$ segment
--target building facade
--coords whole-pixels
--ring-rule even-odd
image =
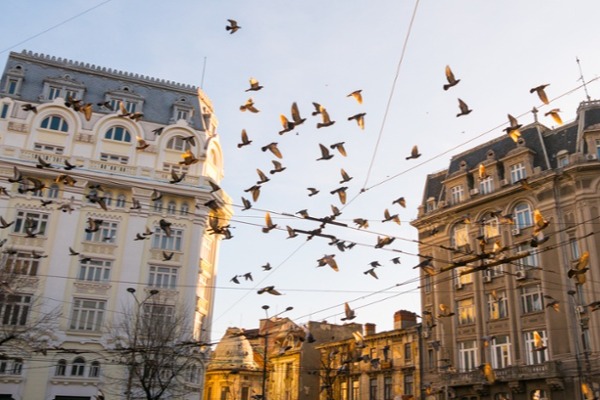
[[[186,390],[172,393],[170,398],[200,399],[204,364],[198,343],[210,342],[209,334],[220,240],[227,237],[226,228],[220,229],[231,216],[230,199],[217,185],[223,177],[223,161],[213,107],[207,96],[197,87],[30,52],[10,53],[0,83],[0,211],[6,226],[1,229],[3,286],[0,291],[0,323],[4,335],[0,347],[0,399],[91,399],[100,392],[107,398],[140,398],[141,382],[135,369],[147,354],[140,347],[157,329],[177,325],[170,342],[194,344],[197,350],[187,352],[194,361],[177,371],[179,360],[168,361],[172,376],[163,367],[159,372]]]
[[[535,123],[521,128],[517,143],[505,135],[452,157],[448,169],[428,176],[418,216],[411,224],[419,230],[423,331],[423,384],[428,395],[441,398],[510,400],[587,398],[598,397],[600,369],[600,313],[595,313],[600,287],[600,237],[594,233],[600,218],[600,102],[592,101],[580,104],[575,122],[550,130],[539,123],[533,110]]]
[[[321,354],[320,383],[320,400],[406,400],[422,398],[420,373],[421,367],[421,325],[416,323],[416,315],[408,311],[397,311],[394,316],[394,330],[376,333],[374,324],[365,324],[365,330],[355,331],[352,338],[343,340],[332,340],[318,346]]]

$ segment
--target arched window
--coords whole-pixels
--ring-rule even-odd
[[[189,210],[189,205],[186,203],[182,203],[180,209],[180,215],[182,216],[186,216],[188,214]]]
[[[183,151],[190,150],[191,146],[189,141],[185,140],[183,136],[175,136],[168,140],[166,147],[168,149],[179,151]]]
[[[175,201],[169,201],[167,205],[167,214],[169,214],[174,215],[176,212],[176,205]]]
[[[163,206],[163,204],[162,200],[157,200],[159,201],[154,201],[153,210],[156,212],[162,212]]]
[[[117,141],[127,142],[131,142],[131,135],[129,131],[123,127],[121,126],[114,126],[107,130],[104,137],[106,139]]]
[[[469,244],[468,225],[462,223],[458,223],[452,228],[451,243],[452,248],[461,248],[465,247],[470,245]]]
[[[527,203],[523,202],[516,205],[514,209],[514,213],[513,217],[515,224],[516,228],[522,229],[528,227],[532,225],[532,213],[530,205]]]
[[[100,363],[97,361],[93,361],[91,364],[89,371],[89,377],[99,377],[100,371]]]
[[[116,207],[119,208],[124,208],[126,204],[126,197],[124,194],[120,194],[117,196],[116,203]]]
[[[500,235],[500,229],[498,217],[494,217],[489,214],[484,216],[483,221],[481,225],[481,234],[487,239],[496,237]]]
[[[67,364],[66,360],[62,359],[58,361],[55,370],[55,375],[58,376],[65,376],[66,372],[66,368]]]
[[[40,127],[46,129],[64,132],[68,132],[68,125],[64,118],[58,115],[51,115],[42,120]]]
[[[85,359],[81,357],[78,357],[74,359],[74,360],[71,367],[71,376],[84,376],[85,364]]]
[[[112,204],[112,200],[113,196],[111,192],[105,192],[103,198],[106,205],[107,206],[111,206]]]
[[[59,192],[59,188],[58,184],[55,183],[50,186],[47,192],[47,197],[50,198],[58,198]]]

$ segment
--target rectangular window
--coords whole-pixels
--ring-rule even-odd
[[[352,382],[352,396],[351,400],[360,400],[360,381],[357,379],[353,379]]]
[[[182,241],[183,231],[179,229],[171,229],[171,236],[167,236],[165,232],[158,227],[156,227],[153,236],[152,244],[152,248],[171,251],[181,251],[182,247]]]
[[[102,282],[108,282],[110,279],[110,275],[112,267],[112,261],[106,260],[90,260],[81,263],[79,272],[78,279],[83,281]]]
[[[178,174],[187,173],[189,169],[189,167],[188,166],[169,163],[164,162],[166,163],[163,163],[163,171],[168,173],[172,172],[176,172]]]
[[[189,110],[177,109],[176,121],[181,119],[186,120],[187,120],[189,115]]]
[[[492,367],[495,369],[501,368],[505,368],[511,365],[510,344],[510,337],[506,335],[496,336],[490,345],[491,347]]]
[[[94,331],[96,332],[100,330],[102,326],[103,318],[106,306],[106,301],[102,300],[96,300],[75,298],[73,302],[73,307],[70,325],[70,329],[85,331]]]
[[[576,260],[580,258],[580,251],[577,239],[574,237],[569,237],[569,246],[570,250],[571,260]]]
[[[32,232],[38,235],[45,235],[49,217],[49,215],[41,213],[25,211],[18,211],[15,220],[13,232],[20,234],[24,234],[28,231]]]
[[[173,322],[174,316],[174,307],[165,305],[157,304],[144,304],[144,315],[145,321],[151,325],[162,324],[168,324]]]
[[[521,180],[526,178],[526,172],[525,165],[522,163],[518,163],[510,166],[510,171],[511,183],[515,183]]]
[[[522,270],[537,268],[539,265],[537,250],[531,247],[529,243],[525,243],[517,246],[517,253],[529,251],[530,253],[528,256],[514,262],[519,265],[519,269]]]
[[[453,233],[453,237],[452,237],[454,242],[453,245],[458,248],[465,246],[467,246],[469,243],[468,226],[464,224],[459,224],[454,227]]]
[[[488,315],[490,320],[495,320],[508,317],[508,303],[505,290],[496,292],[488,293]]]
[[[370,378],[369,381],[369,400],[378,400],[377,397],[377,379],[375,378]]]
[[[48,95],[48,99],[51,100],[55,99],[56,98],[61,97],[61,87],[51,86],[49,88]]]
[[[4,105],[3,103],[0,112],[0,117],[1,119],[5,119],[7,117],[8,113],[9,105],[5,103]]]
[[[475,340],[469,340],[467,341],[459,342],[459,372],[467,372],[476,369],[479,365],[477,357],[477,345]]]
[[[149,277],[148,284],[150,287],[170,289],[175,289],[177,284],[177,280],[178,268],[170,267],[150,266],[149,271]]]
[[[6,262],[6,267],[5,271],[9,274],[25,275],[32,276],[36,276],[38,271],[39,265],[39,259],[32,258],[31,253],[18,252],[18,253],[9,256]]]
[[[31,305],[31,296],[27,295],[11,294],[0,294],[0,319],[1,325],[18,326],[23,326],[26,324]]]
[[[385,376],[384,379],[384,400],[393,400],[392,380],[392,376]]]
[[[412,343],[405,343],[404,346],[404,358],[405,362],[411,362],[412,360]]]
[[[464,190],[463,185],[458,185],[453,187],[452,187],[450,191],[451,193],[451,204],[456,204],[460,203],[463,199],[464,194]]]
[[[557,163],[559,168],[568,166],[569,162],[569,155],[567,154],[566,154],[559,156],[557,159]]]
[[[18,85],[18,79],[9,79],[7,83],[7,90],[8,94],[16,94]]]
[[[475,311],[474,302],[473,298],[470,298],[457,301],[458,321],[458,325],[467,325],[475,323]]]
[[[598,139],[597,138],[595,142],[596,148],[596,156],[597,160],[600,160],[600,140]]]
[[[340,384],[341,400],[348,400],[348,386],[347,382],[341,382]]]
[[[538,283],[538,285],[525,286],[521,288],[521,297],[522,313],[525,314],[543,311],[543,305],[542,298],[541,287]]]
[[[404,375],[404,394],[407,395],[413,395],[414,388],[414,378],[412,374],[406,374],[408,375]]]
[[[493,192],[494,190],[494,184],[493,179],[490,175],[484,179],[480,181],[479,188],[480,194],[489,194]]]
[[[435,360],[435,356],[434,349],[430,348],[429,348],[427,353],[428,367],[430,371],[431,371],[435,370],[436,364]]]
[[[423,285],[425,293],[431,293],[432,291],[432,286],[433,288],[431,276],[427,274],[426,273],[423,277]]]
[[[115,243],[118,229],[118,222],[112,221],[103,221],[99,230],[94,232],[85,232],[85,241],[91,242],[102,243]]]
[[[465,266],[461,267],[457,267],[453,269],[453,273],[455,276],[455,282],[456,286],[458,286],[473,283],[473,273],[466,273],[462,274],[462,273],[471,269],[473,267],[469,266]]]
[[[526,352],[527,362],[528,365],[540,364],[548,361],[547,337],[545,330],[539,330],[537,331],[540,336],[542,340],[542,346],[537,348],[536,349],[535,343],[534,336],[533,332],[527,332],[523,335],[525,335]]]
[[[101,153],[100,157],[100,161],[107,162],[125,164],[129,163],[128,162],[128,158],[127,156],[123,156],[104,153]]]
[[[496,237],[500,235],[500,227],[499,222],[497,218],[487,218],[483,223],[483,233],[486,239],[488,239]]]
[[[35,143],[34,146],[34,151],[49,153],[61,155],[64,153],[64,147],[58,146],[50,145],[39,143]]]
[[[225,386],[226,387],[222,387],[221,390],[220,400],[228,400],[230,399],[229,395],[230,391],[229,387]]]

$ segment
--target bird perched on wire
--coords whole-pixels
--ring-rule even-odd
[[[411,150],[411,155],[407,157],[405,157],[406,160],[413,159],[415,159],[421,156],[421,155],[418,150],[418,146],[416,145],[414,145]]]
[[[230,23],[225,28],[227,32],[228,30],[230,34],[232,34],[236,32],[240,29],[243,28],[239,25],[238,25],[237,21],[232,19],[228,19],[226,20]]]
[[[443,88],[445,91],[452,87],[456,85],[460,82],[460,79],[456,79],[449,65],[448,64],[445,68],[445,76],[448,83],[443,85]]]
[[[545,88],[550,85],[548,84],[544,84],[537,86],[538,87],[531,88],[529,92],[532,93],[536,92],[538,96],[543,103],[547,105],[549,104],[549,101],[547,96],[545,92]]]
[[[249,79],[250,86],[251,87],[245,90],[246,92],[251,91],[257,91],[262,89],[263,88],[256,79],[252,78]]]

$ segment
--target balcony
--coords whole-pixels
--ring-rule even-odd
[[[551,361],[542,364],[518,366],[514,366],[495,370],[496,380],[502,382],[506,382],[524,380],[541,379],[558,378],[562,376],[562,372],[560,366],[560,362]],[[449,386],[460,386],[481,384],[485,382],[483,374],[478,370],[459,373],[449,373],[441,374],[442,381]]]

